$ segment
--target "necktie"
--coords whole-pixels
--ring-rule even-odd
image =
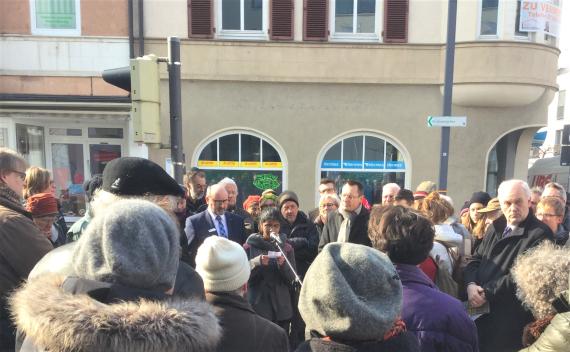
[[[509,236],[512,231],[512,228],[508,226],[507,226],[504,231],[503,234],[502,238],[505,238]]]
[[[218,215],[217,217],[216,215],[216,219],[218,223],[219,231],[219,235],[225,238],[227,238],[227,233],[221,218],[222,217]]]

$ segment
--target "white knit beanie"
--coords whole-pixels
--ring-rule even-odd
[[[234,291],[241,287],[249,280],[250,272],[250,265],[245,250],[238,244],[230,240],[217,236],[210,236],[204,240],[203,244],[199,247],[196,257],[196,270],[203,280],[205,290],[211,292],[227,292]]]

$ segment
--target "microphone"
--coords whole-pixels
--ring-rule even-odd
[[[279,245],[283,245],[283,243],[279,235],[273,232],[270,233],[270,237],[275,243],[276,241]]]

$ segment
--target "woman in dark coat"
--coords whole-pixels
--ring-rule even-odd
[[[439,291],[435,284],[416,266],[427,258],[433,245],[435,233],[432,222],[413,211],[399,206],[383,211],[374,208],[371,213],[369,228],[369,236],[374,248],[386,253],[395,265],[403,286],[403,294],[402,317],[409,331],[416,335],[420,343],[421,351],[437,351],[478,352],[477,330],[474,323],[467,314],[461,302],[453,297]]]
[[[257,314],[281,326],[288,332],[289,324],[293,314],[290,292],[290,287],[295,277],[286,262],[285,258],[281,253],[270,234],[278,234],[281,242],[281,247],[290,263],[295,269],[295,261],[293,248],[286,241],[286,235],[279,234],[280,226],[279,217],[281,212],[276,208],[267,208],[262,211],[259,221],[260,233],[251,234],[244,245],[252,268],[250,278],[248,282],[248,299]]]

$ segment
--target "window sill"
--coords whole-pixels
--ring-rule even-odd
[[[498,35],[479,35],[477,38],[477,40],[498,40],[500,39]]]
[[[224,30],[217,34],[216,39],[243,40],[268,40],[269,38],[268,34],[264,31],[250,31]]]
[[[377,34],[373,33],[367,34],[356,34],[332,33],[329,39],[333,42],[355,42],[372,43],[376,43],[380,42],[380,38]]]
[[[76,36],[81,36],[81,30],[79,29],[35,29],[33,28],[31,32],[32,35],[45,36],[67,36],[71,37]]]

